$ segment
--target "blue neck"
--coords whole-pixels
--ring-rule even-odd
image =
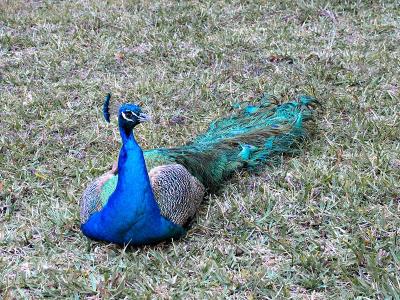
[[[148,178],[147,171],[144,158],[143,153],[140,147],[137,143],[134,137],[133,131],[127,132],[121,127],[120,130],[122,141],[122,146],[119,154],[118,165],[118,174],[119,172],[117,188],[120,192],[125,191],[139,190],[150,187],[150,184]],[[137,179],[141,179],[140,181],[141,185],[139,187]],[[145,181],[145,186],[143,186],[143,181]]]
[[[114,194],[118,196],[110,198],[111,204],[118,212],[118,216],[126,221],[126,223],[130,223],[129,220],[134,221],[142,214],[151,215],[159,215],[160,213],[158,206],[154,198],[142,150],[136,141],[132,130],[128,131],[120,127],[120,131],[122,140],[122,145],[119,156],[118,163],[118,182]]]

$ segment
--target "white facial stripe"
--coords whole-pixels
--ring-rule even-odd
[[[125,113],[123,112],[122,111],[122,115],[125,120],[133,122],[133,120],[126,117]]]

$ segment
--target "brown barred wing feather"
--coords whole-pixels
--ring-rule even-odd
[[[93,213],[99,211],[103,208],[104,204],[101,198],[101,194],[103,185],[117,173],[117,165],[118,164],[114,163],[111,170],[101,176],[97,178],[88,185],[83,194],[80,200],[80,218],[81,224],[85,223]]]
[[[185,225],[195,214],[205,194],[205,189],[199,180],[190,174],[186,168],[179,164],[171,164],[169,165],[164,165],[152,168],[149,173],[150,180],[156,200],[163,216],[175,223],[181,225]]]

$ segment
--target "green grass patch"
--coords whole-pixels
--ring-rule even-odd
[[[0,296],[5,299],[74,298],[132,298],[333,299],[400,299],[400,89],[399,6],[396,1],[321,1],[276,4],[272,1],[95,1],[1,1],[0,10]],[[120,142],[115,122],[109,125],[102,120],[101,102],[109,90],[118,99],[141,103],[155,121],[139,128],[137,135],[143,148],[181,145],[205,129],[210,121],[227,114],[234,103],[251,100],[266,91],[285,100],[299,94],[309,94],[321,100],[323,108],[317,118],[312,138],[303,145],[298,155],[284,158],[279,166],[266,168],[261,174],[238,173],[218,195],[210,195],[204,202],[193,227],[184,239],[159,246],[126,249],[89,240],[80,233],[78,200],[87,183],[108,169],[117,156]],[[179,114],[185,120],[175,124],[171,120]]]

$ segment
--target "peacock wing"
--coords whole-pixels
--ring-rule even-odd
[[[81,224],[84,224],[89,218],[92,214],[96,212],[101,210],[106,203],[108,198],[105,194],[105,186],[108,186],[113,183],[112,177],[116,178],[117,176],[110,172],[108,172],[89,183],[82,196],[80,200],[80,216]],[[116,188],[114,186],[113,190]],[[115,182],[116,185],[116,179]]]
[[[167,165],[163,165],[152,168],[149,173],[150,180],[154,194],[162,215],[176,224],[185,226],[195,214],[205,194],[205,189],[198,179],[191,175],[186,168],[179,164],[171,164]]]
[[[116,175],[118,167],[117,166],[117,162],[113,162],[112,169],[96,179],[89,183],[87,187],[83,193],[80,202],[80,216],[81,224],[85,223],[93,213],[101,210],[107,202],[109,197],[115,189],[117,181],[117,177]]]

